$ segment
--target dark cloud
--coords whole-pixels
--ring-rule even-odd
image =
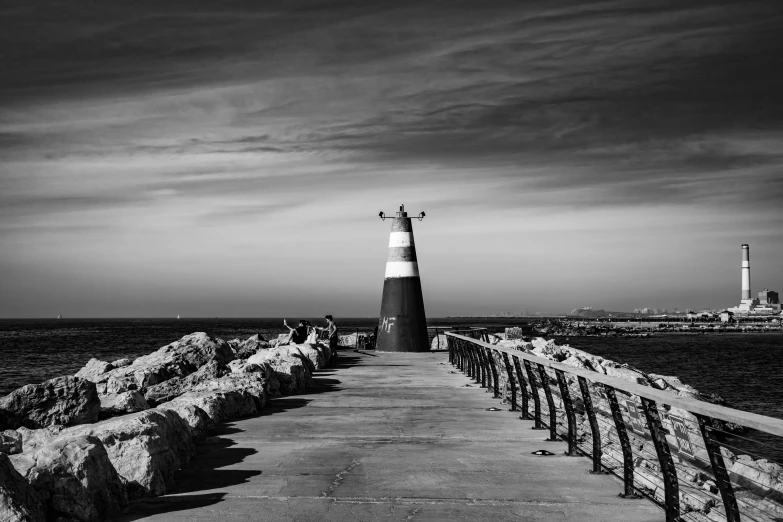
[[[519,177],[519,190],[563,185],[590,186],[607,192],[595,201],[638,204],[646,196],[653,202],[711,196],[727,171],[748,177],[758,187],[736,196],[739,203],[764,193],[773,202],[779,193],[770,170],[781,165],[780,153],[768,149],[783,137],[783,38],[783,20],[777,0],[749,1],[459,2],[338,2],[314,1],[205,3],[198,6],[173,0],[127,4],[41,1],[31,4],[14,0],[0,7],[7,30],[2,32],[4,73],[0,79],[0,113],[13,123],[0,129],[0,154],[6,156],[150,158],[218,154],[228,158],[264,154],[315,154],[327,164],[331,154],[347,163],[389,165],[435,164],[447,168],[484,168],[496,179]],[[58,128],[30,127],[20,113],[62,103]],[[105,121],[89,113],[69,127],[67,111],[112,106],[132,105]],[[221,174],[212,166],[164,176]],[[742,149],[753,136],[766,136],[763,148]],[[548,167],[543,178],[528,171]],[[519,166],[515,175],[506,167]]]

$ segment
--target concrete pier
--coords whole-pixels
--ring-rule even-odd
[[[199,446],[199,454],[178,476],[178,489],[170,495],[136,502],[120,521],[213,520],[221,522],[260,520],[281,521],[412,520],[473,521],[477,520],[570,521],[662,521],[665,514],[647,501],[618,499],[622,486],[615,477],[589,474],[589,458],[561,456],[567,445],[563,442],[544,442],[548,432],[532,430],[533,421],[524,421],[449,364],[447,353],[359,353],[342,350],[339,368],[316,373],[317,388],[305,395],[273,400],[260,416],[229,423]],[[542,448],[556,456],[537,456],[530,454]],[[485,411],[496,406],[502,411]]]

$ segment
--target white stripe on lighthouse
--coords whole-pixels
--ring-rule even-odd
[[[402,261],[389,261],[386,265],[385,279],[394,278],[415,277],[419,277],[418,262]]]
[[[414,241],[413,234],[410,232],[390,232],[389,246],[390,248],[395,247],[410,247],[415,246]]]

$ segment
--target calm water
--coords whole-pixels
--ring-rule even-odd
[[[222,319],[158,319],[0,320],[0,397],[27,383],[37,383],[60,375],[73,374],[92,357],[110,361],[123,357],[133,358],[150,352],[189,333],[201,331],[226,339],[247,337],[259,333],[268,338],[287,331],[282,327],[282,319]],[[716,393],[725,398],[731,407],[766,415],[783,418],[783,334],[729,334],[683,335],[663,334],[648,338],[592,338],[588,337],[556,338],[558,344],[565,344],[621,362],[625,362],[644,371],[679,376],[682,381],[705,393]],[[525,321],[504,318],[483,320],[431,319],[431,325],[465,325],[487,326],[492,331],[502,330],[503,325],[519,324]],[[342,334],[358,330],[369,331],[377,324],[377,319],[337,319]],[[309,319],[315,324],[323,324],[323,319]]]

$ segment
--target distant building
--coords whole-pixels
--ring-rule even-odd
[[[764,305],[768,304],[772,305],[773,304],[780,304],[779,299],[779,293],[765,288],[764,290],[758,293],[758,297],[759,303]]]
[[[728,323],[732,321],[733,321],[733,313],[727,310],[724,310],[720,312],[720,319],[722,323]]]

